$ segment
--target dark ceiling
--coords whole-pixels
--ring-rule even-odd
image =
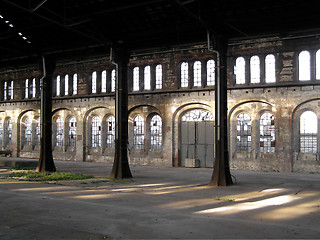
[[[212,34],[219,34],[231,39],[273,34],[284,36],[295,31],[304,31],[309,30],[318,31],[320,27],[319,11],[315,1],[289,0],[200,0],[149,0],[145,1],[139,0],[0,0],[0,64],[4,65],[44,54],[53,54],[61,57],[66,55],[108,53],[110,46],[120,42],[125,44],[129,49],[139,49],[157,47],[167,47],[172,45],[206,41],[208,29]]]

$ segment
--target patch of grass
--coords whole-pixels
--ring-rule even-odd
[[[234,199],[226,198],[222,198],[218,196],[215,198],[215,200],[220,201],[230,202],[234,202],[235,200]]]
[[[52,173],[48,172],[41,172],[41,173],[29,171],[27,172],[15,172],[10,174],[8,178],[18,178],[23,180],[32,181],[52,181],[71,180],[82,180],[94,178],[94,176],[92,175],[86,175],[73,173],[67,172],[56,172]]]
[[[19,166],[15,166],[9,169],[12,170],[33,170],[36,168],[34,167],[25,167]]]

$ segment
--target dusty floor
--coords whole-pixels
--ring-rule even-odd
[[[145,166],[130,166],[134,179],[119,181],[109,181],[104,178],[109,176],[112,166],[101,163],[68,162],[56,161],[57,171],[68,171],[95,175],[96,179],[73,181],[61,181],[57,183],[38,183],[6,179],[0,179],[0,239],[159,239],[217,239],[221,238],[234,239],[293,239],[320,239],[320,174],[275,173],[240,171],[231,171],[237,184],[227,187],[211,187],[207,186],[212,174],[212,169],[169,168]]]

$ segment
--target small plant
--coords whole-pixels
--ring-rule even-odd
[[[86,175],[73,173],[67,172],[56,172],[52,173],[48,172],[41,172],[41,173],[29,171],[27,172],[15,172],[9,175],[9,178],[18,178],[29,181],[52,181],[71,180],[82,180],[94,178],[94,176],[90,175]]]

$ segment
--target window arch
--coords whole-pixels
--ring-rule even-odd
[[[276,81],[275,61],[275,56],[272,54],[270,54],[265,57],[265,82],[268,83],[275,83]]]
[[[150,66],[146,66],[144,69],[144,90],[151,90],[151,70]]]
[[[312,111],[305,111],[300,117],[300,152],[305,153],[317,153],[317,142],[318,124],[317,115]]]
[[[5,122],[5,145],[6,149],[7,147],[11,147],[12,139],[12,122],[11,118],[7,118]]]
[[[250,83],[260,83],[260,59],[259,57],[255,55],[250,58]]]
[[[252,134],[251,127],[251,119],[248,113],[240,113],[237,118],[237,137],[236,150],[239,152],[251,152],[251,132]]]
[[[275,152],[275,130],[274,115],[270,113],[265,113],[261,116],[260,121],[260,152]]]
[[[145,134],[144,127],[144,119],[140,116],[139,115],[134,118],[133,127],[133,148],[136,149],[144,149],[144,132]]]
[[[92,80],[91,93],[97,93],[97,73],[95,70],[92,74]]]
[[[116,71],[114,68],[111,72],[111,92],[115,92],[116,80]]]
[[[109,116],[107,119],[107,148],[115,148],[115,117],[113,116]]]
[[[236,60],[235,68],[234,69],[234,73],[236,77],[236,84],[245,84],[245,59],[242,57],[238,57]]]
[[[61,92],[60,93],[61,85],[61,79],[59,74],[56,78],[56,96],[60,96]]]
[[[299,63],[298,70],[299,68],[299,80],[302,81],[307,81],[311,79],[310,59],[310,55],[309,51],[303,51],[301,52],[300,52],[298,61]]]
[[[77,93],[77,91],[78,79],[77,80],[78,77],[76,72],[73,76],[73,84],[72,82],[73,89],[73,93],[71,94],[76,95]]]
[[[102,70],[101,77],[101,92],[104,93],[107,91],[107,73],[105,69],[103,72]]]
[[[194,109],[189,111],[182,116],[181,121],[186,121],[190,122],[197,121],[213,121],[213,117],[212,115],[209,111],[202,109]]]
[[[215,85],[215,61],[212,59],[211,59],[207,61],[207,86],[211,86]]]
[[[31,145],[31,141],[32,129],[31,121],[29,117],[25,119],[24,126],[24,145],[27,146]]]
[[[181,79],[180,83],[181,81],[181,87],[188,87],[188,63],[186,62],[182,62],[181,65],[181,77],[180,81]]]
[[[162,120],[160,116],[159,115],[155,115],[151,118],[150,125],[150,148],[154,150],[160,150],[162,147]]]
[[[133,70],[133,91],[139,91],[140,87],[139,74],[139,67],[135,67]]]
[[[64,132],[63,120],[60,116],[56,121],[56,146],[63,146],[63,130]]]
[[[91,146],[94,147],[101,147],[101,118],[98,116],[94,116],[92,119],[91,124],[92,128],[91,129],[91,141],[92,139]]]
[[[199,87],[200,85],[201,87],[201,63],[200,61],[196,61],[193,66],[193,86]]]
[[[159,63],[156,67],[156,89],[162,89],[162,65],[160,64]]]
[[[68,145],[71,146],[76,146],[76,119],[75,117],[71,117],[68,124],[69,129],[68,134]]]
[[[316,53],[316,79],[319,80],[320,80],[320,48]]]

